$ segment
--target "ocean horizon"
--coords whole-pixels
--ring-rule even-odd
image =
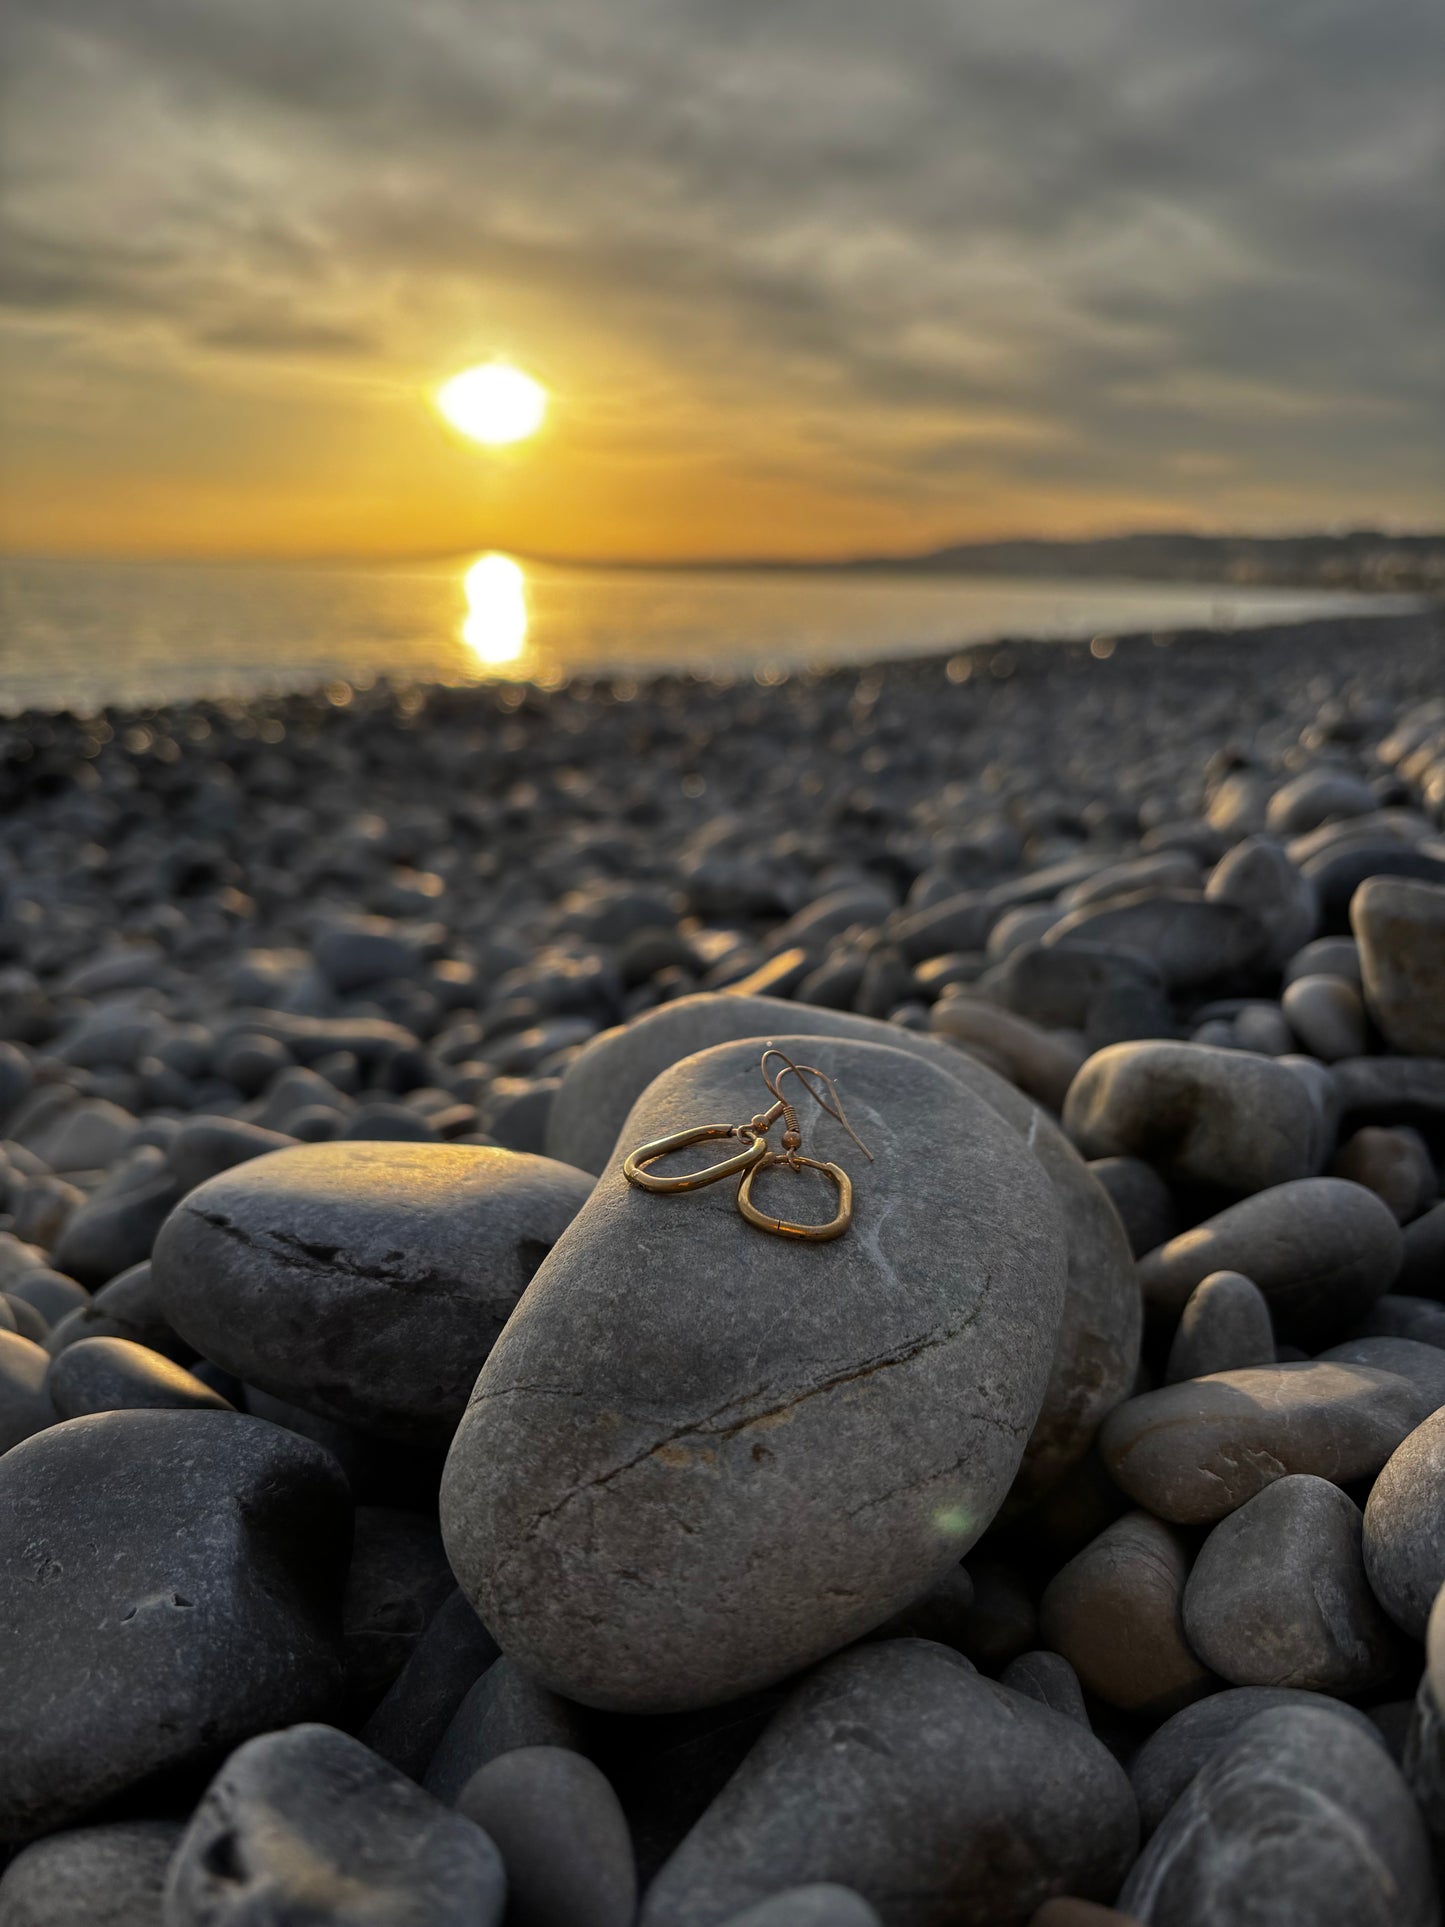
[[[712,679],[946,652],[1008,637],[1063,640],[1191,629],[1228,630],[1333,617],[1402,613],[1425,606],[1421,596],[1228,584],[863,572],[841,568],[643,568],[541,563],[494,553],[423,562],[173,562],[11,558],[0,559],[0,706],[6,713],[279,693],[342,681],[362,687],[378,679],[459,685],[501,678],[554,683],[576,676],[689,673]]]

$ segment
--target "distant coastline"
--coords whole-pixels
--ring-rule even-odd
[[[1227,584],[1244,587],[1320,588],[1445,596],[1445,531],[1396,534],[1371,529],[1338,533],[1259,536],[1148,532],[1084,539],[1019,538],[952,544],[924,551],[817,558],[757,557],[617,560],[555,556],[533,558],[575,566],[652,571],[761,573],[838,571]]]

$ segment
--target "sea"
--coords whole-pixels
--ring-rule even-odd
[[[0,561],[0,712],[133,706],[377,682],[463,684],[502,678],[556,685],[573,677],[645,678],[663,672],[767,680],[798,669],[955,651],[998,638],[1075,639],[1191,629],[1227,630],[1334,616],[1404,613],[1424,605],[1412,596],[1196,584],[992,577],[836,569],[652,569],[567,566],[489,553],[447,560],[378,565],[88,561],[17,558]]]

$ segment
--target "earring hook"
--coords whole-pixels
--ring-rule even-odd
[[[764,1051],[760,1063],[760,1070],[766,1087],[779,1104],[788,1107],[778,1086],[790,1070],[819,1107],[837,1120],[870,1162],[874,1160],[872,1154],[848,1121],[834,1080],[818,1067],[797,1064],[779,1047],[769,1047]],[[818,1092],[809,1081],[809,1077],[816,1077],[823,1083],[832,1099],[831,1103]],[[782,1060],[783,1068],[774,1075],[767,1068],[769,1058],[774,1056]]]

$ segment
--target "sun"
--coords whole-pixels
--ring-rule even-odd
[[[436,392],[436,404],[447,420],[465,435],[486,445],[499,446],[522,441],[536,432],[547,413],[547,395],[543,387],[528,374],[501,361],[471,367],[450,379]]]

